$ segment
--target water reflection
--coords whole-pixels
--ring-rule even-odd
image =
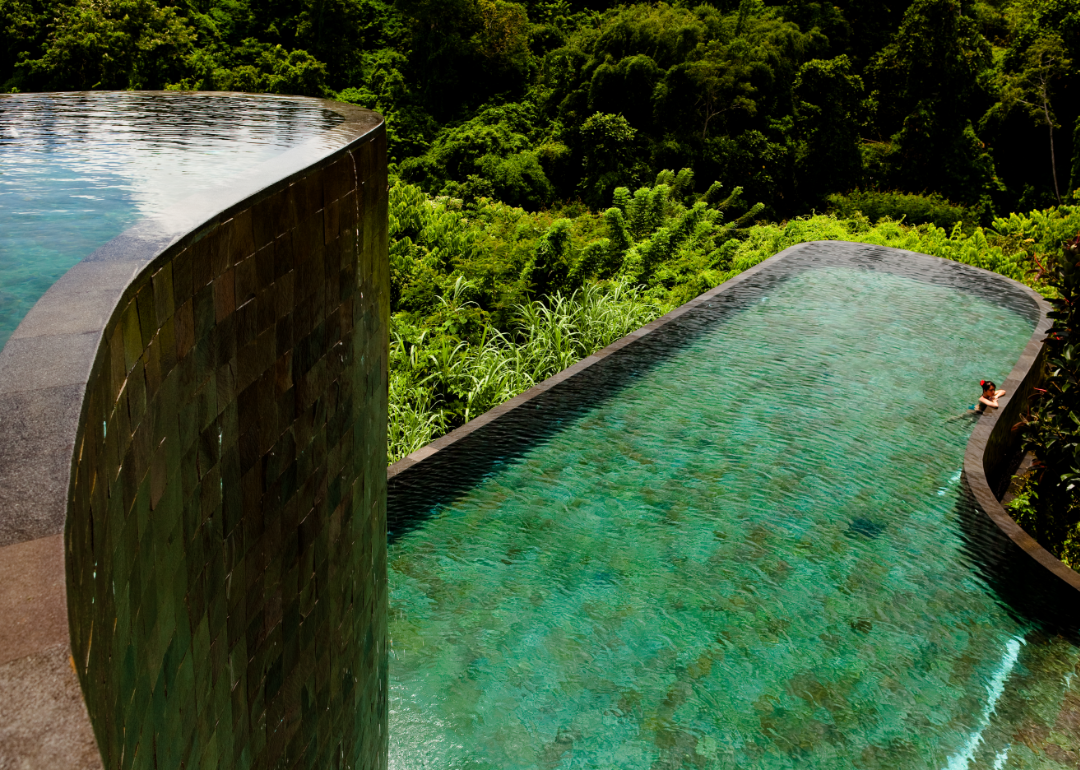
[[[342,117],[323,108],[316,101],[242,95],[122,92],[0,95],[0,347],[32,305],[64,271],[143,217],[160,214],[180,200],[243,175],[255,165],[275,157],[290,148],[312,140],[342,122]]]

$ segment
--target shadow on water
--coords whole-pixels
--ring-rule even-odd
[[[1007,537],[976,504],[965,482],[956,507],[966,554],[978,576],[996,593],[1006,611],[1023,625],[1030,625],[1051,635],[1059,635],[1075,645],[1080,645],[1080,593],[1052,574]]]
[[[388,537],[391,544],[484,480],[512,464],[581,417],[613,397],[645,373],[674,356],[708,330],[744,308],[767,299],[771,290],[785,280],[813,268],[836,267],[885,272],[970,293],[1007,307],[1034,322],[1039,310],[1025,293],[1003,281],[962,264],[924,257],[898,260],[896,250],[873,246],[838,243],[812,243],[734,284],[710,300],[548,390],[392,478],[388,484]]]

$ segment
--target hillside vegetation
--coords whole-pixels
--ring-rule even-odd
[[[1067,206],[995,219],[988,229],[955,225],[950,232],[931,224],[910,226],[886,218],[874,223],[860,213],[848,218],[824,214],[740,227],[748,212],[731,203],[733,195],[711,204],[708,194],[681,196],[668,171],[651,187],[615,190],[615,205],[601,213],[565,209],[532,213],[488,200],[467,209],[456,199],[427,199],[419,188],[400,183],[391,188],[391,281],[396,311],[392,318],[390,461],[395,460],[721,282],[792,245],[810,240],[847,240],[908,249],[996,271],[1054,296],[1055,290],[1041,271],[1070,233],[1080,232],[1080,206]]]
[[[0,0],[0,89],[5,91],[113,88],[242,90],[331,96],[377,109],[387,117],[398,174],[428,193],[473,201],[486,197],[533,211],[577,199],[595,210],[609,207],[614,188],[650,185],[662,169],[693,168],[703,192],[714,180],[743,188],[748,200],[765,205],[761,215],[774,220],[826,209],[830,196],[855,190],[937,194],[986,226],[994,215],[1060,204],[1080,183],[1077,131],[1080,48],[1080,0],[844,0],[788,3],[757,0],[618,4],[603,0],[104,0]]]

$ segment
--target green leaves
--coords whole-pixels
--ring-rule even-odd
[[[1070,73],[1072,63],[1061,36],[1055,32],[1041,30],[1030,43],[1011,58],[1010,67],[1004,68],[996,74],[1001,108],[1006,111],[1016,106],[1025,111],[1032,120],[1047,129],[1050,169],[1053,180],[1055,197],[1059,206],[1062,201],[1058,179],[1054,133],[1054,129],[1058,127],[1056,115],[1051,102],[1052,90]]]
[[[505,104],[485,110],[458,126],[444,131],[423,158],[411,158],[401,164],[399,171],[403,179],[420,185],[429,192],[445,194],[471,201],[486,197],[501,200],[511,205],[537,209],[549,204],[554,197],[554,189],[543,168],[539,151],[535,148],[537,138],[535,110],[528,104]]]
[[[830,60],[813,59],[800,68],[793,87],[795,116],[800,142],[795,161],[800,194],[810,203],[820,203],[824,196],[831,192],[850,189],[858,185],[862,176],[862,166],[859,144],[857,113],[863,92],[862,79],[852,73],[851,64],[847,56],[842,55]]]
[[[732,0],[706,4],[477,0],[0,0],[0,78],[2,89],[173,88],[329,95],[378,110],[387,120],[389,151],[403,178],[430,193],[460,198],[468,204],[488,197],[536,211],[578,199],[600,211],[616,187],[638,188],[663,168],[693,168],[701,179],[740,183],[773,219],[799,215],[820,207],[827,195],[858,188],[941,194],[979,213],[983,225],[998,211],[1061,203],[1080,182],[1080,113],[1065,96],[1076,88],[1080,22],[1075,0],[1014,0],[973,4],[965,0],[837,0],[833,3],[784,3]]]
[[[1033,399],[1033,408],[1024,428],[1024,444],[1036,457],[1036,471],[1029,480],[1031,494],[1023,511],[1025,527],[1053,552],[1072,566],[1080,566],[1080,396],[1080,351],[1073,337],[1077,326],[1080,295],[1080,231],[1076,236],[1064,242],[1058,253],[1050,258],[1046,277],[1056,290],[1057,296],[1052,299],[1054,322],[1044,345],[1045,376]],[[1022,223],[1013,221],[1008,224],[1022,227]]]
[[[506,332],[488,327],[478,342],[472,344],[444,336],[432,336],[412,328],[402,316],[394,316],[391,349],[389,463],[400,459],[447,430],[455,427],[507,400],[659,316],[666,308],[649,302],[623,282],[604,287],[594,284],[568,295],[558,294],[518,306],[514,322]]]
[[[960,222],[974,223],[978,217],[963,206],[958,206],[937,194],[921,195],[856,189],[846,194],[829,195],[826,200],[831,211],[841,218],[850,218],[862,213],[873,223],[885,218],[911,225],[933,224],[949,232]]]
[[[609,197],[616,186],[632,181],[637,169],[633,151],[637,132],[621,114],[611,114],[596,112],[583,122],[580,129],[580,138],[583,156],[583,174],[577,188],[584,199],[592,205],[597,206]]]
[[[196,41],[193,31],[175,8],[158,6],[153,0],[82,0],[72,5],[61,6],[40,58],[23,60],[17,67],[24,79],[24,86],[50,90],[129,89],[160,89],[180,75]]]
[[[988,203],[990,194],[999,191],[993,160],[973,128],[973,103],[983,95],[979,75],[991,65],[991,48],[959,0],[916,0],[908,9],[893,40],[873,61],[867,71],[875,90],[875,102],[881,133],[891,137],[889,185],[911,191],[932,190],[969,205]]]

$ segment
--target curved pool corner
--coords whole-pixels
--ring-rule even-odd
[[[1030,340],[1002,386],[1008,392],[1000,409],[987,412],[980,418],[969,439],[964,456],[964,476],[969,491],[977,506],[1003,534],[1031,559],[1060,582],[1059,588],[1068,588],[1065,600],[1080,603],[1080,575],[1046,550],[1008,514],[995,491],[1001,491],[1007,486],[1013,470],[1010,460],[1016,448],[1016,430],[1029,403],[1030,395],[1043,376],[1044,354],[1044,340],[1053,323],[1048,314],[1052,308],[1043,297],[1019,282],[994,274],[998,280],[1012,284],[1019,290],[1027,293],[1038,308],[1039,318]]]
[[[386,133],[381,115],[357,107],[318,99],[285,97],[339,114],[343,122],[229,182],[140,221],[67,271],[30,310],[0,354],[0,657],[0,759],[22,768],[232,767],[385,767],[387,749],[385,466],[389,296]]]

